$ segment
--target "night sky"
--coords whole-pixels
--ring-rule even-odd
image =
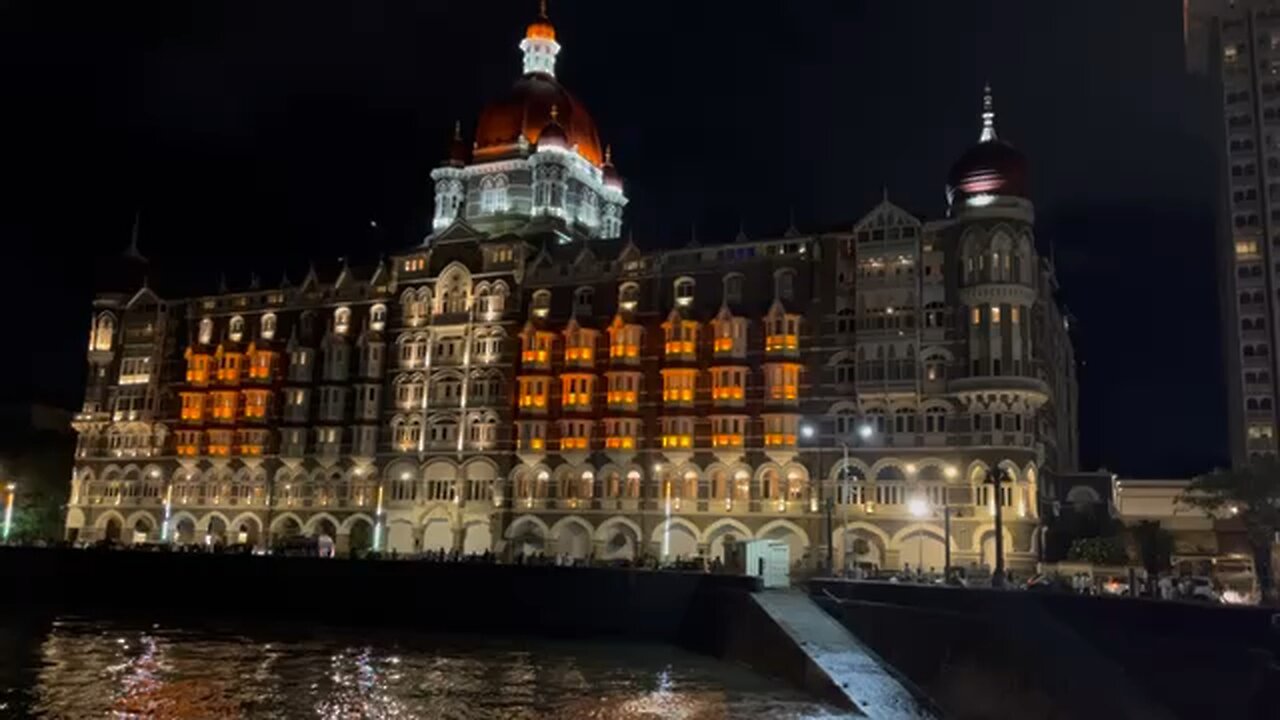
[[[702,243],[731,240],[740,221],[751,236],[782,232],[791,205],[801,230],[850,224],[873,206],[886,185],[892,200],[925,217],[943,215],[945,170],[977,136],[981,85],[989,78],[995,91],[998,132],[1029,156],[1041,251],[1054,253],[1080,359],[1082,464],[1137,476],[1187,476],[1226,461],[1225,407],[1212,241],[1215,190],[1208,90],[1184,75],[1179,0],[995,1],[551,1],[550,13],[562,44],[557,76],[589,107],[628,185],[628,223],[642,246],[681,246],[695,224]],[[419,241],[430,225],[430,171],[441,159],[456,118],[469,136],[483,102],[501,94],[520,72],[519,38],[537,10],[535,1],[183,2],[0,2],[0,167],[8,341],[0,398],[79,407],[94,264],[126,247],[135,210],[141,211],[141,246],[158,274],[192,292],[210,291],[224,272],[231,286],[243,286],[253,270],[273,284],[287,266],[298,280],[309,261],[366,260]]]

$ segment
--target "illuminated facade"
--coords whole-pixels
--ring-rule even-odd
[[[832,535],[837,562],[942,567],[943,504],[953,507],[950,539],[955,564],[992,563],[994,487],[983,482],[992,467],[1010,477],[1001,494],[1010,563],[1025,566],[1034,561],[1039,473],[1075,465],[1075,380],[1070,341],[1054,299],[1052,267],[1036,254],[1022,156],[997,139],[989,96],[980,141],[958,161],[948,181],[949,218],[924,222],[885,200],[847,228],[810,235],[791,228],[778,237],[650,252],[617,236],[626,196],[585,110],[550,75],[559,46],[545,17],[531,25],[524,42],[526,73],[512,96],[484,110],[470,156],[457,137],[446,166],[436,171],[437,226],[421,245],[393,255],[389,265],[323,282],[313,273],[300,287],[238,292],[164,303],[149,292],[101,298],[90,340],[91,373],[68,527],[81,537],[200,538],[209,535],[255,543],[298,532],[335,534],[340,546],[373,546],[402,553],[431,550],[559,553],[601,559],[719,556],[729,538],[776,537],[791,543],[794,559],[822,560]],[[540,187],[539,157],[550,140],[549,162],[568,173]],[[156,313],[152,340],[132,346],[119,340]],[[155,371],[142,383],[124,371],[144,355]],[[126,446],[107,439],[129,428],[145,439]]]
[[[1222,308],[1228,396],[1228,433],[1233,463],[1276,453],[1280,403],[1277,391],[1280,307],[1280,156],[1280,25],[1280,4],[1271,0],[1190,0],[1186,5],[1186,34],[1189,68],[1207,74],[1215,96],[1214,123],[1223,138],[1218,147],[1221,173],[1218,239],[1220,302]]]

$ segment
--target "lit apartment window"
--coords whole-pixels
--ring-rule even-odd
[[[595,376],[587,374],[562,374],[561,378],[562,388],[562,405],[564,409],[581,411],[590,410],[594,388]]]
[[[207,454],[213,456],[229,456],[231,451],[234,435],[233,431],[229,430],[210,430],[208,433],[208,439]]]
[[[211,393],[212,407],[212,416],[214,420],[225,422],[230,422],[235,418],[236,414],[238,393],[231,391],[218,391]]]
[[[1268,424],[1251,424],[1248,428],[1248,436],[1250,440],[1267,439],[1271,439],[1274,435],[1274,429],[1272,425]]]
[[[1236,257],[1253,257],[1258,255],[1258,244],[1257,240],[1247,239],[1245,240],[1236,240],[1235,245]]]
[[[247,429],[238,431],[238,450],[241,455],[246,456],[259,456],[263,454],[267,438],[267,431],[262,429]]]
[[[736,318],[724,316],[713,321],[714,340],[713,347],[715,353],[720,356],[739,357],[745,357],[747,328],[747,322],[745,318]]]
[[[792,402],[797,400],[800,369],[800,365],[796,363],[772,363],[764,365],[766,396],[769,400],[776,401]]]
[[[712,445],[716,448],[739,448],[743,446],[748,419],[746,416],[712,416]]]
[[[284,394],[286,403],[284,412],[286,421],[300,422],[306,420],[308,414],[309,398],[309,392],[307,389],[295,388],[285,390]]]
[[[1224,64],[1234,64],[1238,59],[1239,55],[1237,47],[1234,45],[1227,45],[1223,47],[1223,60]]]
[[[642,375],[637,372],[612,372],[607,374],[607,403],[611,408],[626,407],[634,407],[638,401],[639,389]]]
[[[254,419],[261,419],[266,417],[268,411],[270,391],[266,390],[246,390],[244,393],[244,417]]]
[[[250,356],[249,376],[253,379],[269,379],[272,374],[272,369],[274,357],[274,353],[267,350],[255,350]]]
[[[188,356],[188,363],[186,377],[187,382],[194,384],[201,385],[207,384],[209,380],[211,358],[209,355],[201,353],[190,353]]]
[[[697,371],[693,369],[663,369],[662,373],[663,381],[663,399],[666,404],[691,404],[694,399],[696,384],[696,377]]]
[[[519,388],[518,403],[520,408],[532,410],[544,411],[547,406],[550,378],[543,376],[536,376],[532,377],[518,377]]]
[[[712,387],[712,399],[718,402],[739,403],[745,399],[747,369],[739,367],[719,368],[711,369]]]
[[[1015,305],[1010,307],[1010,322],[1015,325],[1020,323],[1020,307]]]
[[[243,357],[240,353],[227,352],[222,355],[217,372],[217,379],[222,382],[227,383],[234,383],[239,382]]]
[[[686,307],[692,304],[695,291],[695,281],[691,278],[683,277],[676,280],[674,284],[674,288],[675,302],[677,306]]]
[[[971,307],[970,314],[971,324],[975,326],[979,325],[981,322],[981,308],[977,306]]]
[[[795,352],[798,346],[799,317],[794,315],[778,314],[765,319],[766,341],[766,352]]]
[[[635,310],[638,304],[639,288],[636,283],[625,283],[620,286],[619,291],[618,305],[621,310],[625,312],[630,312]]]
[[[417,417],[406,420],[402,418],[396,418],[391,422],[393,441],[396,447],[403,452],[412,450],[417,448],[421,441],[422,435],[422,427]]]
[[[404,260],[403,267],[405,272],[419,272],[425,269],[426,262],[425,257],[414,257]]]
[[[578,365],[589,365],[593,363],[596,337],[595,331],[583,329],[576,329],[566,334],[565,359],[567,363]]]
[[[245,323],[243,318],[237,315],[232,317],[229,323],[228,337],[235,342],[239,342],[243,337]]]
[[[551,291],[543,289],[533,293],[531,306],[532,312],[535,317],[544,318],[548,315],[551,304]]]
[[[766,447],[774,448],[783,447],[794,447],[796,443],[796,429],[798,422],[797,416],[793,415],[763,415],[764,425],[764,443]]]
[[[690,359],[695,357],[698,327],[697,322],[693,321],[673,319],[664,324],[663,328],[666,336],[665,353],[668,358],[677,358]]]
[[[203,393],[181,393],[181,419],[185,421],[191,421],[198,422],[203,419],[205,397]]]
[[[612,450],[630,450],[636,448],[639,434],[639,420],[624,418],[622,419],[605,419],[606,432],[605,447]]]
[[[546,365],[549,361],[554,338],[554,334],[550,332],[532,332],[524,335],[522,339],[523,344],[522,359],[523,363],[528,364]]]
[[[614,360],[629,363],[638,361],[642,329],[639,325],[624,324],[616,320],[609,330],[610,336],[610,358]]]
[[[1001,307],[997,305],[993,305],[990,309],[990,321],[992,325],[997,325],[1000,323],[1001,315]]]
[[[541,451],[545,450],[546,428],[546,422],[532,422],[522,421],[517,424],[517,445],[520,450]]]
[[[201,438],[203,433],[199,431],[180,431],[176,433],[176,442],[175,446],[176,452],[179,456],[190,457],[200,454],[201,448]]]
[[[561,433],[560,446],[561,450],[587,450],[590,446],[591,427],[592,422],[583,420],[570,420],[561,422]]]
[[[692,448],[694,435],[694,419],[690,417],[664,417],[661,422],[662,428],[662,448],[667,449],[687,449]]]

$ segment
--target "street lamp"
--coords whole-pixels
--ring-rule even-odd
[[[873,427],[867,423],[863,423],[858,428],[858,436],[864,440],[870,439],[874,433]]]
[[[1002,490],[1006,470],[998,467],[995,471],[987,469],[987,482],[992,483],[994,495],[994,534],[995,564],[992,577],[992,588],[1003,588],[1005,584],[1002,506],[1003,505]]]
[[[829,493],[823,500],[826,543],[826,570],[829,575],[834,575],[834,558],[832,512],[833,514],[834,499]],[[800,425],[800,434],[803,440],[811,440],[817,436],[815,424],[806,422]],[[817,458],[814,471],[810,473],[811,479],[821,473],[821,445],[816,448]],[[811,493],[814,485],[810,483]]]
[[[7,494],[5,507],[2,538],[0,539],[7,543],[11,532],[12,514],[16,491],[16,483],[10,482],[5,485]]]
[[[908,509],[910,514],[917,519],[921,519],[925,517],[929,514],[929,504],[925,498],[917,496],[910,499],[908,503]],[[921,530],[917,530],[917,544],[918,548],[917,567],[917,576],[923,578],[923,546],[924,534]]]

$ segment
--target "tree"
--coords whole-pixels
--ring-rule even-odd
[[[1276,592],[1272,570],[1272,547],[1276,533],[1280,531],[1280,464],[1273,456],[1256,460],[1243,467],[1231,469],[1217,469],[1208,474],[1196,477],[1179,497],[1179,503],[1200,509],[1214,517],[1235,516],[1243,523],[1254,558],[1255,572],[1264,603],[1276,604]]]
[[[1157,575],[1170,569],[1173,549],[1173,537],[1171,533],[1161,527],[1158,521],[1145,520],[1140,522],[1130,530],[1138,551],[1139,558],[1149,577],[1154,579]]]
[[[1072,544],[1068,553],[1068,559],[1089,562],[1095,565],[1112,566],[1129,564],[1129,557],[1127,551],[1121,539],[1116,536],[1104,536],[1106,537],[1083,538],[1075,540]]]

